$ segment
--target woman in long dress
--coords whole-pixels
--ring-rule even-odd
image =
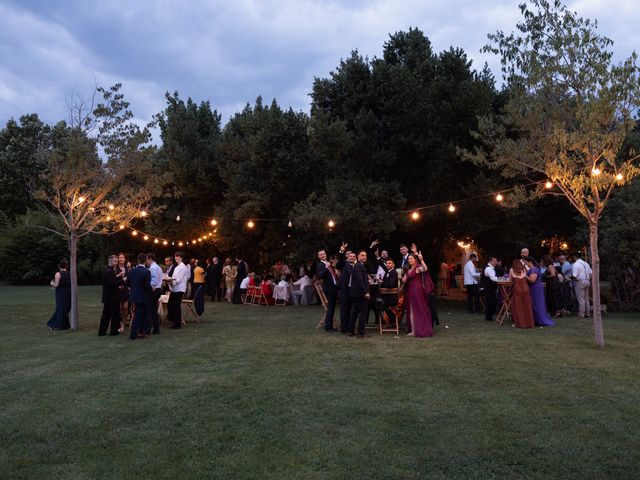
[[[427,272],[427,267],[420,253],[416,254],[413,253],[408,256],[409,270],[405,277],[405,305],[407,316],[407,320],[411,327],[411,331],[410,336],[421,337],[430,337],[434,335],[432,324],[432,319],[429,307],[427,303],[427,296],[423,282],[422,274]]]
[[[70,328],[69,314],[71,307],[71,286],[70,275],[67,270],[68,264],[66,260],[62,260],[59,264],[59,268],[50,284],[55,290],[56,309],[47,323],[47,327],[51,330],[65,330]]]
[[[235,284],[235,280],[237,275],[237,268],[232,262],[231,258],[226,258],[224,265],[223,272],[225,287],[225,299],[230,302],[232,301],[233,292]]]
[[[535,324],[538,326],[555,326],[556,324],[551,318],[547,309],[545,297],[544,286],[541,280],[541,272],[539,267],[533,258],[527,256],[524,260],[528,268],[527,275],[527,280],[529,284],[532,306]]]
[[[129,317],[129,290],[126,284],[127,277],[130,269],[128,268],[126,256],[123,252],[118,255],[118,263],[115,269],[116,277],[123,280],[124,284],[119,287],[119,292],[120,314],[121,322],[119,332],[121,333],[125,331],[127,318]]]
[[[545,272],[543,276],[543,279],[546,286],[545,295],[548,310],[553,317],[558,317],[562,316],[562,294],[560,285],[562,274],[557,270],[551,257],[547,255],[542,258],[542,265],[545,266]]]
[[[526,275],[522,261],[517,259],[513,261],[512,267],[509,273],[513,283],[511,305],[511,312],[513,320],[513,327],[518,328],[535,328],[530,292]]]

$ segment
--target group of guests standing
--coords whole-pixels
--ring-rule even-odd
[[[467,308],[470,313],[481,312],[480,303],[480,296],[485,298],[484,319],[491,322],[498,306],[498,281],[511,282],[511,302],[510,311],[513,321],[513,328],[529,328],[555,326],[556,322],[552,318],[570,314],[572,307],[572,299],[577,298],[578,317],[590,316],[589,294],[591,269],[578,252],[573,258],[573,263],[569,262],[565,256],[559,256],[556,261],[548,255],[544,256],[540,263],[530,256],[528,248],[523,248],[520,253],[520,258],[514,260],[506,278],[504,268],[496,257],[490,257],[485,268],[477,268],[477,254],[472,253],[464,267],[464,283],[467,294]]]
[[[401,245],[400,250],[401,258],[398,269],[395,262],[386,251],[372,250],[379,243],[375,240],[369,248],[357,251],[349,250],[346,242],[342,244],[338,255],[328,258],[326,250],[322,249],[317,252],[316,275],[322,282],[322,289],[327,298],[327,309],[324,328],[326,332],[335,332],[334,323],[336,303],[340,301],[340,332],[349,336],[365,337],[365,326],[376,299],[372,295],[374,284],[383,289],[397,289],[398,293],[394,294],[396,304],[401,304],[407,319],[406,328],[408,336],[423,337],[430,337],[434,335],[433,309],[429,304],[434,288],[424,259],[414,243],[411,253],[406,245]],[[372,274],[368,257],[373,253],[377,270]],[[403,315],[397,308],[394,314]]]

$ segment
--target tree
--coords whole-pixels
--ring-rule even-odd
[[[78,308],[77,266],[78,240],[90,234],[107,234],[117,231],[137,218],[146,216],[153,191],[149,181],[152,173],[150,159],[154,151],[148,144],[151,136],[148,128],[141,128],[132,121],[133,115],[119,90],[121,85],[117,84],[109,89],[97,88],[96,93],[102,95],[102,102],[95,107],[76,96],[70,107],[70,121],[65,134],[52,147],[42,149],[39,154],[45,167],[44,171],[33,180],[29,189],[33,197],[50,216],[50,225],[39,223],[34,226],[67,239],[70,254],[71,302],[70,324],[73,331],[79,327]],[[98,146],[103,153],[104,158],[99,157]]]
[[[592,268],[593,310],[595,343],[604,346],[600,299],[600,260],[598,246],[598,226],[601,215],[616,187],[629,181],[640,173],[635,152],[620,153],[624,140],[635,125],[634,116],[640,104],[640,84],[635,52],[621,64],[613,64],[611,48],[613,41],[597,34],[597,23],[577,16],[559,1],[532,0],[519,6],[524,20],[516,25],[520,34],[498,32],[488,36],[491,43],[484,49],[501,56],[502,70],[507,86],[508,99],[501,114],[481,117],[475,137],[483,143],[473,151],[462,151],[463,156],[479,165],[484,165],[497,170],[506,178],[525,178],[529,181],[551,180],[558,190],[551,193],[563,196],[588,223]]]

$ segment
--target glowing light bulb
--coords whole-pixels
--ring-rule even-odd
[[[561,244],[561,248],[564,250],[567,250],[568,249],[568,245],[566,242]]]
[[[164,246],[168,245],[168,241],[166,240],[165,239],[162,243],[164,244],[162,245],[166,245]]]
[[[177,215],[176,217],[176,221],[179,222],[181,219],[180,215]]]
[[[211,223],[212,227],[213,226],[217,225],[217,221],[214,219],[212,219],[210,223]]]
[[[624,177],[623,177],[622,173],[618,173],[616,176],[616,180],[621,181],[622,181]]]
[[[495,196],[497,202],[502,202],[504,199],[503,195],[499,193]]]
[[[78,203],[84,203],[86,199],[84,196],[80,196],[79,198],[78,196]]]
[[[251,220],[247,222],[247,227],[251,229],[252,227],[253,229],[255,225],[253,221],[251,221]]]
[[[125,229],[125,225],[123,224],[122,223],[119,227],[120,231],[121,230]]]
[[[179,241],[178,244],[178,246],[182,247],[183,246],[183,242],[181,241]]]
[[[545,185],[544,185],[546,189],[551,189],[553,187],[553,183],[550,181],[546,181]]]
[[[109,210],[114,210],[115,208],[116,207],[112,204],[111,203],[108,207]]]
[[[292,228],[293,224],[292,226],[292,222],[289,218],[288,225],[289,226],[287,227]]]
[[[144,218],[145,217],[147,216],[147,212],[143,210],[140,212],[140,216]]]
[[[154,244],[158,244],[159,242],[160,241],[156,238],[155,240],[154,238]]]
[[[149,239],[148,235],[144,235],[143,239],[145,240],[145,241]]]
[[[601,173],[601,169],[597,166],[593,168],[591,173],[592,173],[593,176],[599,176]]]
[[[450,204],[448,208],[449,212],[453,213],[454,212],[456,211],[456,207],[452,204]]]
[[[418,220],[420,217],[420,215],[418,211],[415,211],[411,213],[411,219],[414,220]]]
[[[134,230],[133,232],[132,230],[132,236],[137,236],[138,234],[138,232]]]

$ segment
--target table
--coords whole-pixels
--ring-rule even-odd
[[[499,290],[502,295],[503,301],[502,305],[496,317],[496,324],[503,325],[505,319],[511,315],[510,309],[511,305],[511,287],[513,286],[513,282],[510,280],[498,280],[498,286]]]

